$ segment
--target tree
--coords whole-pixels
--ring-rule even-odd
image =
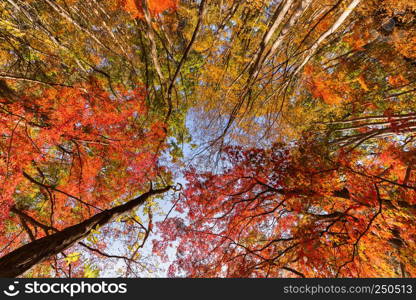
[[[29,217],[18,211],[14,210],[19,216],[22,216],[22,222],[26,222],[25,218],[29,219],[32,225],[40,227],[47,233],[48,229],[56,232],[51,235],[48,235],[42,238],[34,240],[6,255],[0,259],[0,277],[14,277],[22,274],[36,264],[50,257],[58,254],[90,234],[95,229],[108,223],[114,218],[132,210],[146,201],[151,196],[169,191],[170,187],[157,190],[152,190],[142,195],[123,204],[104,211],[93,216],[79,224],[68,227],[60,231],[52,227],[34,221]]]
[[[20,1],[11,0],[1,4],[1,14],[8,20],[0,25],[5,29],[1,39],[2,51],[2,85],[2,142],[1,147],[2,163],[2,211],[1,222],[3,255],[31,240],[37,240],[53,232],[64,230],[88,220],[102,211],[118,205],[147,190],[149,183],[153,182],[164,187],[168,185],[169,173],[158,159],[166,149],[167,132],[172,131],[170,143],[175,149],[174,158],[182,156],[176,143],[182,143],[188,138],[184,123],[185,106],[174,109],[173,101],[183,89],[177,82],[181,72],[190,68],[187,64],[193,42],[179,35],[174,48],[168,35],[177,33],[170,25],[176,20],[164,21],[176,8],[176,1],[87,1]],[[68,244],[74,252],[80,247],[97,256],[121,259],[126,263],[126,274],[136,274],[134,268],[145,270],[148,264],[139,259],[139,253],[152,229],[152,201],[147,201],[142,211],[131,210],[128,216],[120,217],[99,235],[96,227],[87,238],[88,243]],[[45,263],[34,268],[32,276],[82,276],[88,272],[88,258],[83,262],[73,253],[61,252],[58,256],[40,257]],[[107,255],[108,237],[118,237],[126,244],[125,255]],[[191,31],[195,40],[199,29],[191,24],[184,32]],[[163,70],[157,67],[159,61],[164,64]],[[148,47],[153,49],[150,56],[147,51]],[[180,82],[190,86],[182,77]],[[52,269],[41,269],[51,264]],[[49,254],[57,252],[52,249]]]
[[[155,244],[155,252],[162,251],[179,236],[179,244],[176,259],[170,268],[171,276],[180,275],[195,277],[346,277],[413,276],[416,264],[415,256],[411,254],[414,244],[414,235],[410,229],[414,224],[414,189],[415,176],[409,169],[411,164],[403,158],[412,155],[399,149],[386,148],[364,161],[360,152],[342,153],[334,157],[326,157],[325,150],[304,143],[295,149],[276,144],[269,150],[228,147],[224,168],[217,174],[192,169],[187,174],[189,185],[184,193],[184,199],[177,209],[186,211],[186,218],[173,218],[160,225],[164,233],[164,240]]]
[[[144,101],[145,91],[140,87],[127,91],[118,86],[116,98],[101,88],[98,81],[91,78],[90,82],[74,87],[60,87],[41,89],[35,87],[24,94],[1,100],[1,126],[2,138],[0,146],[2,159],[0,164],[1,196],[1,223],[3,254],[11,252],[2,258],[0,264],[5,265],[4,271],[14,270],[13,276],[19,275],[37,262],[51,258],[90,233],[120,214],[131,210],[130,217],[137,216],[133,209],[153,195],[169,189],[164,188],[146,193],[141,197],[133,198],[147,188],[148,183],[161,181],[157,176],[166,176],[166,171],[158,162],[158,156],[165,147],[165,134],[163,121],[147,120],[147,109]],[[104,243],[92,240],[90,247],[97,243],[102,250],[106,247]],[[130,224],[121,226],[118,230],[125,226],[132,231],[135,227]],[[21,227],[25,231],[26,236],[18,232]],[[44,250],[32,252],[36,246]],[[137,230],[148,232],[143,226]],[[25,260],[22,266],[18,259]],[[9,268],[11,264],[16,264],[15,268]],[[152,211],[147,207],[147,215]]]

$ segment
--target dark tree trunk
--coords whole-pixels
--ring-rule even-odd
[[[117,206],[111,209],[103,211],[84,221],[76,225],[66,228],[63,230],[31,242],[11,252],[0,259],[0,277],[15,277],[20,275],[35,265],[50,257],[59,253],[70,247],[85,237],[97,226],[103,226],[116,217],[137,207],[142,204],[153,195],[160,194],[167,192],[171,187],[169,186],[162,189],[154,190],[147,192],[138,197],[131,200],[122,205]]]

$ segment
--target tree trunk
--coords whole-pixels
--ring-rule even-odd
[[[70,247],[85,237],[97,226],[103,226],[116,217],[137,207],[142,204],[149,198],[154,195],[164,193],[171,189],[171,185],[161,189],[151,190],[123,204],[97,214],[90,218],[76,225],[68,227],[63,230],[31,242],[11,252],[0,259],[0,277],[15,277],[21,275],[35,265],[50,257],[59,253]]]

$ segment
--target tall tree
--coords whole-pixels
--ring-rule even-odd
[[[120,87],[116,89],[118,98],[101,88],[99,82],[91,78],[90,82],[72,87],[58,87],[42,89],[34,86],[24,94],[1,100],[1,127],[2,139],[0,144],[1,218],[0,222],[2,253],[10,255],[0,259],[5,266],[13,262],[21,266],[14,268],[18,275],[36,262],[51,258],[90,233],[96,225],[103,226],[120,213],[130,211],[130,217],[138,220],[134,208],[159,190],[149,192],[137,200],[128,201],[148,188],[149,182],[160,182],[159,176],[166,177],[166,170],[158,161],[160,153],[165,149],[165,126],[162,121],[148,119],[144,88],[140,87],[127,91]],[[139,227],[131,224],[115,227],[115,232],[128,228],[134,232],[148,233],[148,229],[138,222]],[[91,240],[90,247],[96,244],[101,251],[107,247],[103,241]],[[42,248],[45,252],[32,252],[35,245]],[[145,215],[149,215],[151,223],[151,209],[147,208]],[[43,243],[51,242],[49,248]]]
[[[174,217],[160,224],[165,239],[155,243],[153,251],[162,253],[178,237],[179,243],[176,259],[170,268],[170,276],[181,275],[196,277],[346,277],[414,276],[416,264],[414,253],[415,242],[413,230],[414,224],[415,175],[408,160],[414,152],[402,152],[400,147],[386,147],[365,160],[359,152],[341,153],[336,156],[326,156],[326,150],[306,143],[294,148],[276,144],[269,150],[228,147],[223,169],[216,174],[192,169],[187,174],[189,185],[184,193],[184,198],[177,209],[185,213],[185,218]]]

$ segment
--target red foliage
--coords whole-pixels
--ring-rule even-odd
[[[79,222],[97,212],[96,208],[105,209],[111,207],[115,201],[134,196],[138,192],[148,188],[148,182],[156,176],[157,150],[163,148],[163,141],[165,137],[164,124],[157,120],[150,121],[145,117],[147,110],[144,100],[145,92],[141,86],[131,90],[125,90],[121,87],[115,88],[116,95],[111,94],[100,87],[99,83],[93,79],[88,83],[71,88],[67,87],[52,88],[33,92],[29,90],[16,101],[10,102],[6,99],[0,99],[3,104],[0,114],[0,199],[1,245],[6,245],[13,230],[5,225],[19,222],[16,216],[12,217],[9,212],[11,206],[16,205],[40,222],[61,229]],[[42,237],[44,231],[37,231],[36,237]],[[16,239],[10,249],[21,240]]]
[[[381,216],[382,197],[386,197],[385,190],[392,192],[398,187],[387,181],[379,181],[376,173],[385,168],[382,155],[365,168],[355,162],[355,153],[341,155],[339,160],[331,163],[316,154],[312,148],[303,146],[301,154],[291,155],[288,150],[275,145],[272,150],[231,148],[227,149],[226,167],[221,173],[199,172],[195,168],[187,171],[188,184],[183,205],[187,208],[186,225],[184,220],[168,220],[160,228],[165,235],[156,248],[158,253],[163,252],[179,236],[176,262],[171,266],[169,275],[182,274],[193,277],[251,277],[312,276],[316,277],[351,276],[376,276],[394,271],[394,266],[388,264],[392,247],[387,243],[392,234]],[[411,189],[399,189],[403,200],[410,204],[414,195]],[[394,178],[396,172],[404,172],[396,167],[391,169],[391,173],[384,172],[385,178]],[[398,222],[407,222],[393,211],[387,214]],[[375,240],[373,235],[384,236],[384,240]],[[372,264],[372,260],[381,262],[377,268]],[[181,225],[179,231],[172,223]]]
[[[152,15],[156,15],[168,10],[174,10],[177,8],[178,2],[177,0],[148,0],[150,1],[144,0],[118,0],[120,6],[128,12],[135,18],[137,17],[142,18],[143,16],[143,5],[142,1],[147,1],[147,3],[149,10]]]

